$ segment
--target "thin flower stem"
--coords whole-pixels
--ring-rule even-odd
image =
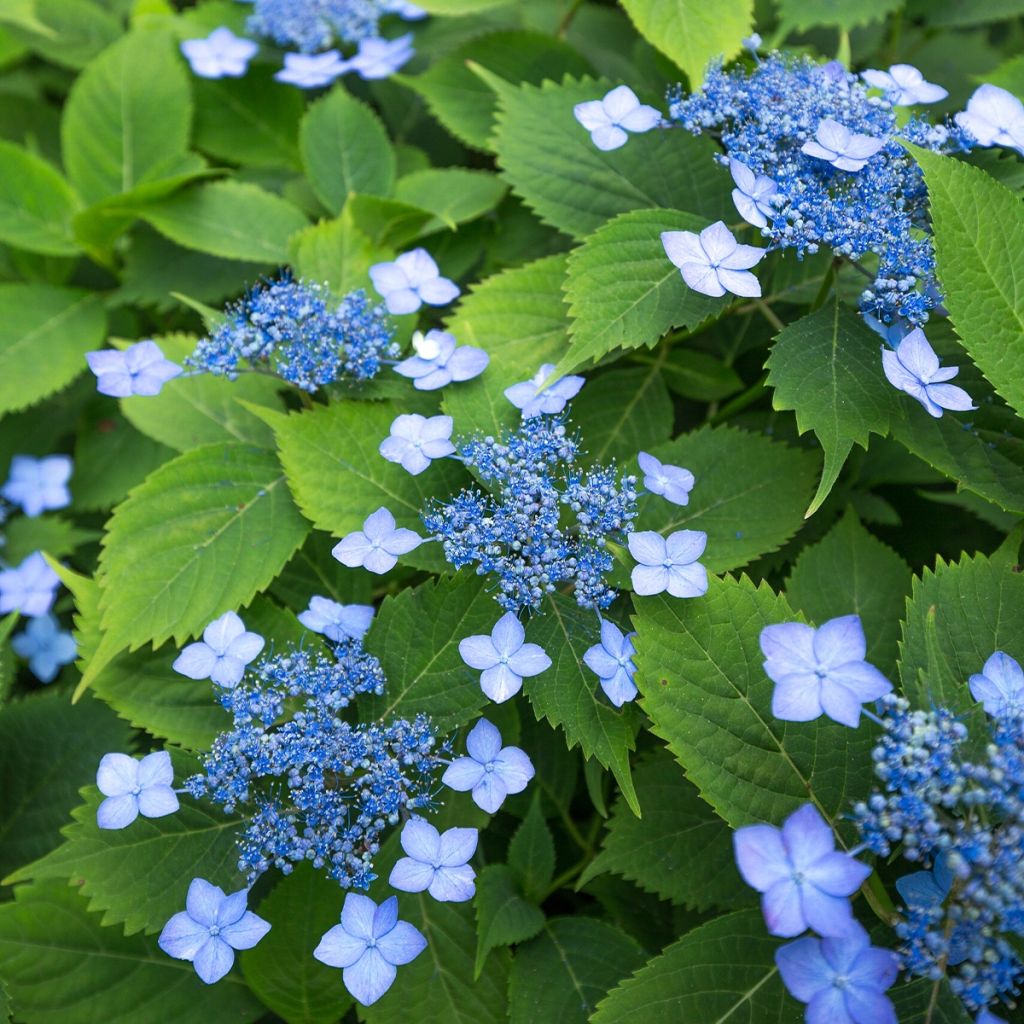
[[[758,298],[753,301],[752,306],[774,327],[776,331],[782,331],[786,325],[783,322],[763,299]]]

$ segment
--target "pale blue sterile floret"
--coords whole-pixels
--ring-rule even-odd
[[[882,149],[886,140],[854,132],[832,118],[825,118],[819,124],[816,130],[814,139],[807,140],[801,148],[804,154],[827,162],[838,169],[850,172],[859,171],[865,166],[868,160]]]
[[[179,654],[172,666],[175,671],[194,680],[210,679],[218,685],[229,688],[239,684],[245,671],[246,666],[258,656],[264,647],[264,638],[258,634],[246,631],[243,621],[235,612],[228,611],[205,627],[202,641],[190,644]]]
[[[762,908],[769,934],[793,938],[810,928],[827,937],[842,936],[857,926],[852,914],[849,898],[871,874],[871,869],[848,854],[836,851],[834,834],[830,826],[812,804],[805,804],[790,815],[779,829],[770,825],[752,825],[739,828],[733,835],[736,864],[745,882],[762,894]]]
[[[624,635],[618,626],[606,619],[601,620],[601,642],[589,648],[584,654],[583,661],[598,677],[602,690],[614,706],[619,707],[635,698],[638,692],[634,679],[636,668],[632,660],[635,650],[632,639],[637,635],[634,631]]]
[[[18,566],[0,571],[0,614],[16,611],[28,618],[47,614],[53,605],[60,580],[57,574],[50,566],[41,552],[37,551],[27,556]]]
[[[695,483],[695,477],[689,470],[673,465],[663,463],[655,457],[645,452],[639,452],[638,463],[644,475],[643,485],[648,492],[662,497],[671,503],[683,506],[688,504],[689,494]]]
[[[432,460],[453,454],[456,450],[451,441],[453,426],[453,417],[440,415],[428,417],[417,414],[401,414],[392,422],[389,436],[380,443],[379,452],[388,461],[399,465],[412,475],[418,475],[429,467]]]
[[[955,367],[941,367],[937,356],[920,328],[915,328],[901,340],[895,350],[882,347],[883,368],[887,378],[893,386],[914,398],[935,418],[940,418],[944,410],[963,411],[975,408],[969,395],[965,390],[948,382],[958,374],[959,369]]]
[[[38,458],[26,455],[15,455],[11,461],[8,479],[0,490],[0,496],[15,505],[19,506],[26,516],[33,518],[45,511],[63,508],[72,503],[68,485],[73,466],[72,459],[66,455],[55,455]]]
[[[369,268],[369,274],[374,287],[383,298],[389,312],[398,315],[416,312],[423,303],[434,306],[445,306],[459,296],[460,290],[454,282],[441,276],[437,263],[425,248],[417,248],[398,256],[394,261],[375,264]]]
[[[884,92],[887,100],[895,106],[909,106],[939,102],[948,96],[948,91],[942,87],[926,81],[918,68],[908,64],[894,64],[886,71],[871,69],[861,72],[861,77],[867,84]]]
[[[1005,1020],[997,1016],[986,1008],[983,1008],[975,1019],[975,1024],[1008,1024]]]
[[[509,611],[498,620],[490,635],[474,635],[459,641],[459,652],[464,662],[472,668],[482,670],[480,679],[482,691],[495,703],[502,703],[518,693],[525,678],[540,674],[551,666],[551,659],[539,645],[525,642],[525,630],[515,614]]]
[[[413,380],[413,386],[418,390],[436,390],[450,383],[470,380],[482,373],[489,363],[489,356],[484,350],[469,346],[458,346],[454,337],[449,333],[434,329],[424,334],[418,331],[413,334],[412,343],[415,354],[398,363],[394,368],[395,372]]]
[[[544,386],[555,371],[555,364],[543,364],[535,375],[528,381],[516,383],[505,389],[504,395],[514,406],[520,409],[524,420],[534,418],[541,415],[550,415],[560,413],[569,401],[577,395],[585,382],[582,376],[568,376],[559,378]]]
[[[840,937],[820,939],[809,937],[785,945],[776,950],[775,959],[785,987],[796,999],[807,1004],[805,1019],[808,1024],[897,1024],[897,1016],[892,1002],[884,993],[894,983],[899,972],[899,959],[891,951],[871,946],[867,932],[856,923],[847,935]]]
[[[428,16],[428,12],[423,9],[409,0],[384,0],[382,10],[386,13],[392,13],[407,21],[412,21],[424,19]]]
[[[767,250],[738,243],[734,235],[721,220],[697,233],[689,231],[666,231],[661,233],[661,240],[668,259],[678,268],[685,283],[693,290],[712,297],[720,297],[728,292],[745,297],[759,297],[761,293],[760,283],[750,269],[764,257]]]
[[[90,370],[97,376],[97,392],[108,396],[122,398],[133,395],[152,396],[158,394],[166,382],[182,374],[183,368],[166,359],[158,345],[153,340],[146,340],[134,344],[122,351],[107,349],[85,353]]]
[[[96,777],[96,784],[105,798],[97,809],[97,824],[99,828],[115,830],[128,826],[140,815],[149,818],[162,817],[177,811],[179,806],[178,798],[173,788],[173,768],[169,754],[165,751],[158,751],[147,755],[140,760],[121,753],[108,753],[101,758]]]
[[[251,949],[269,932],[271,924],[247,909],[248,889],[243,889],[228,895],[219,887],[201,878],[195,878],[190,884],[186,899],[186,910],[176,914],[168,920],[157,941],[162,951],[175,958],[192,962],[197,975],[205,984],[213,984],[225,976],[233,966],[235,950]]]
[[[801,623],[772,624],[763,628],[760,635],[760,646],[765,657],[764,670],[775,684],[772,699],[772,714],[780,720],[802,722],[815,720],[824,714],[835,721],[852,728],[859,726],[862,704],[879,699],[892,690],[892,685],[879,670],[865,661],[866,642],[859,615],[848,615],[829,620],[817,629]]]
[[[194,74],[206,78],[239,77],[245,75],[249,61],[258,53],[259,45],[249,39],[238,37],[227,27],[219,27],[211,32],[208,37],[185,40],[180,45],[181,52],[188,61]]]
[[[633,568],[631,576],[634,591],[637,595],[648,596],[665,592],[676,598],[700,597],[707,592],[708,580],[705,567],[697,561],[704,552],[708,536],[704,531],[682,530],[674,532],[667,538],[654,531],[642,531],[628,534],[628,546],[630,553],[639,564]]]
[[[343,604],[321,596],[311,596],[308,608],[297,616],[300,623],[312,631],[323,635],[332,641],[340,643],[347,639],[361,640],[370,628],[375,612],[373,606],[354,604]]]
[[[346,62],[346,70],[355,71],[362,79],[370,81],[383,79],[389,77],[405,65],[415,54],[410,33],[392,40],[380,38],[367,38],[360,41],[357,53]]]
[[[660,111],[653,107],[641,104],[635,93],[627,86],[623,85],[610,90],[602,99],[583,102],[574,106],[575,119],[591,134],[592,143],[600,150],[607,151],[618,149],[628,141],[628,133],[646,133],[664,122]]]
[[[12,638],[11,646],[15,654],[27,660],[31,672],[43,683],[51,683],[63,666],[74,661],[77,651],[76,643],[70,632],[61,630],[57,618],[50,613],[32,618],[24,630]]]
[[[984,709],[989,715],[998,716],[1006,712],[1024,708],[1024,671],[1016,660],[1002,651],[997,651],[987,659],[981,673],[971,675],[969,679],[970,690],[975,699],[983,703]]]
[[[965,111],[957,114],[954,121],[979,145],[984,147],[1001,146],[1012,148],[1024,156],[1024,105],[1016,96],[1002,88],[987,83],[980,86],[968,101]]]
[[[343,564],[351,568],[362,567],[376,574],[382,574],[391,570],[397,564],[398,556],[412,551],[423,542],[423,538],[411,530],[397,527],[392,513],[386,507],[381,507],[365,519],[362,530],[347,534],[332,550],[332,555]]]
[[[480,719],[466,737],[467,756],[455,759],[447,768],[442,778],[442,783],[459,792],[471,791],[472,798],[479,807],[491,815],[497,812],[507,795],[522,792],[536,773],[528,756],[519,747],[503,746],[499,730],[485,719]]]
[[[411,818],[405,823],[399,839],[406,856],[398,860],[389,876],[389,883],[393,888],[407,892],[428,891],[433,899],[444,902],[465,902],[475,895],[475,870],[467,863],[476,851],[478,836],[477,828],[451,828],[442,833],[422,818]]]
[[[398,900],[393,896],[378,905],[368,897],[349,892],[343,905],[340,924],[334,926],[324,934],[313,954],[316,959],[329,966],[343,969],[343,982],[349,993],[363,1005],[372,1005],[391,987],[397,974],[396,968],[414,960],[427,946],[426,938],[412,925],[398,919]]]
[[[337,50],[331,49],[318,54],[290,53],[284,54],[284,67],[273,75],[277,81],[305,89],[320,88],[328,85],[349,70],[349,65]]]
[[[759,228],[766,227],[769,219],[775,215],[773,203],[778,191],[775,181],[769,176],[762,174],[756,174],[740,161],[730,158],[729,163],[730,172],[736,187],[732,192],[733,201],[739,214],[747,223]]]

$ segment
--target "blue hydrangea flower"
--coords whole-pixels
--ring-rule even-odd
[[[323,635],[333,642],[342,642],[347,639],[362,639],[370,627],[375,613],[373,606],[354,604],[345,605],[321,596],[311,596],[308,608],[297,616],[300,623],[312,631]]]
[[[381,507],[365,519],[362,530],[347,534],[332,550],[333,557],[350,568],[363,567],[376,574],[382,574],[391,570],[397,564],[398,556],[410,552],[422,543],[423,539],[413,531],[405,528],[396,528],[395,518],[387,508]]]
[[[192,962],[197,975],[206,984],[216,983],[229,972],[234,962],[234,951],[253,948],[272,927],[267,921],[247,909],[248,890],[244,889],[226,896],[221,888],[201,878],[196,878],[190,883],[186,900],[186,910],[170,917],[158,939],[158,944],[165,953],[175,958]]]
[[[843,936],[856,926],[848,899],[872,873],[870,868],[849,855],[835,850],[835,838],[831,828],[812,804],[805,804],[787,818],[780,829],[769,825],[753,825],[738,829],[733,836],[737,867],[745,882],[762,894],[762,908],[769,934],[792,938],[810,928],[825,936]]]
[[[159,346],[153,340],[146,340],[132,345],[123,351],[107,349],[85,353],[90,370],[97,376],[97,392],[108,396],[121,398],[133,395],[153,396],[159,393],[164,383],[180,375],[183,371],[181,367],[165,358]]]
[[[16,611],[28,618],[47,614],[53,605],[60,580],[56,573],[49,565],[41,552],[37,551],[27,556],[17,567],[0,571],[0,614]]]
[[[888,101],[895,106],[909,106],[935,103],[947,97],[948,93],[946,89],[926,81],[918,68],[908,64],[894,64],[886,71],[869,69],[862,72],[861,77],[869,85],[884,92]]]
[[[101,758],[96,777],[96,784],[105,797],[97,809],[97,824],[99,828],[115,830],[128,826],[140,815],[149,818],[162,817],[177,811],[179,806],[178,798],[173,789],[173,768],[169,754],[165,751],[156,751],[139,760],[121,753],[108,753]]]
[[[389,77],[400,69],[413,57],[415,52],[412,44],[413,34],[407,34],[393,40],[388,40],[381,38],[367,38],[360,41],[357,53],[347,61],[348,70],[354,71],[365,80],[377,80]]]
[[[356,43],[363,39],[378,35],[379,19],[385,8],[380,0],[255,0],[254,10],[247,23],[247,30],[254,34],[267,37],[282,47],[295,47],[305,53],[314,53],[330,46],[336,38],[348,43]]]
[[[421,818],[410,818],[401,831],[400,841],[406,856],[398,860],[389,877],[389,884],[396,889],[407,892],[420,892],[426,890],[437,901],[465,902],[475,895],[475,870],[467,863],[477,850],[478,830],[474,828],[450,828],[441,835],[433,825]]]
[[[1024,707],[1024,671],[1016,660],[1002,651],[996,651],[986,661],[981,674],[972,674],[969,679],[970,690],[975,699],[982,702],[985,710],[989,715],[997,716],[1013,709]]]
[[[506,701],[521,690],[523,678],[537,675],[550,668],[551,660],[539,645],[525,642],[525,629],[511,610],[501,617],[489,635],[474,635],[459,641],[459,652],[464,662],[472,668],[481,670],[481,688],[488,697],[498,703]]]
[[[398,920],[398,900],[393,896],[378,905],[368,897],[348,892],[343,905],[340,924],[334,926],[324,934],[312,955],[326,965],[343,969],[343,983],[351,995],[365,1006],[372,1005],[391,987],[397,974],[396,968],[412,961],[426,948],[427,942],[421,933],[410,923]]]
[[[894,351],[885,347],[882,348],[883,369],[887,378],[893,386],[915,398],[934,418],[940,418],[944,410],[963,411],[975,408],[969,395],[963,388],[947,383],[960,372],[957,367],[941,367],[937,356],[920,328],[916,328],[905,336]]]
[[[276,81],[306,89],[317,88],[329,85],[337,78],[349,70],[349,66],[337,50],[328,50],[318,54],[288,53],[284,54],[284,67],[273,75]]]
[[[441,276],[436,262],[426,249],[418,248],[402,254],[393,261],[375,264],[369,268],[369,274],[374,287],[384,299],[388,311],[396,315],[412,313],[420,309],[423,303],[434,306],[445,306],[459,296],[460,290],[454,282]]]
[[[626,635],[612,622],[601,619],[601,642],[589,648],[583,658],[585,664],[598,676],[602,690],[614,706],[619,707],[635,698],[638,692],[633,680],[636,670],[632,658],[635,653],[633,638],[637,635],[634,631]]]
[[[244,673],[245,667],[257,657],[263,648],[265,641],[259,634],[246,631],[243,621],[236,613],[229,611],[210,623],[204,630],[203,641],[190,644],[179,654],[172,666],[175,671],[195,680],[210,679],[218,685],[230,688],[238,684]]]
[[[666,231],[661,233],[662,244],[669,259],[679,270],[684,281],[693,290],[712,297],[719,297],[729,292],[744,297],[758,297],[762,294],[759,281],[750,271],[766,254],[766,250],[738,243],[733,234],[721,220],[697,233],[689,231]]]
[[[60,630],[58,620],[51,613],[31,619],[24,630],[12,638],[11,647],[18,656],[27,660],[31,671],[42,683],[50,683],[57,675],[61,667],[74,661],[77,650],[75,641],[70,633]]]
[[[780,947],[775,954],[775,960],[786,989],[799,1001],[807,1004],[806,1024],[898,1024],[894,1006],[884,993],[895,981],[899,971],[899,960],[892,952],[872,946],[866,931],[857,924],[843,937],[820,939],[808,937]]]
[[[969,99],[965,111],[956,114],[955,122],[972,137],[982,147],[1001,146],[1009,147],[1024,155],[1024,105],[1016,96],[1002,88],[987,83],[980,86]]]
[[[390,435],[380,443],[379,452],[388,461],[399,465],[412,475],[418,475],[429,467],[432,460],[453,454],[456,450],[450,439],[453,428],[453,417],[440,415],[427,417],[417,414],[402,414],[391,423]]]
[[[507,746],[503,747],[499,730],[485,719],[480,719],[466,737],[467,756],[455,759],[446,770],[442,778],[442,783],[459,792],[471,791],[474,802],[490,815],[497,812],[507,795],[522,792],[536,773],[528,756],[519,747]]]
[[[661,496],[671,503],[683,506],[688,504],[689,494],[695,483],[694,475],[690,471],[680,467],[662,463],[655,457],[645,452],[639,452],[638,463],[645,476],[642,484],[650,493]]]
[[[634,591],[637,595],[648,596],[668,591],[671,596],[679,598],[699,597],[706,593],[708,584],[706,568],[697,561],[705,550],[708,536],[704,531],[683,530],[673,532],[667,539],[654,531],[642,531],[628,534],[628,546],[630,553],[639,564],[633,568],[631,576]]]
[[[943,905],[949,895],[956,875],[950,866],[948,856],[944,851],[936,859],[932,870],[920,871],[905,875],[896,880],[895,887],[908,909],[908,921],[897,926],[897,932],[906,936],[918,930],[936,926],[944,931],[945,912]],[[957,966],[970,957],[970,928],[961,924],[949,930],[947,950],[945,956],[947,964]]]
[[[772,202],[778,191],[777,183],[769,176],[755,173],[739,160],[729,159],[730,172],[736,187],[732,192],[732,198],[738,212],[745,221],[753,226],[760,228],[766,227],[770,218],[774,217],[776,212]]]
[[[419,390],[436,390],[450,383],[470,380],[482,373],[489,363],[489,356],[484,350],[469,346],[457,346],[455,338],[449,333],[437,330],[430,330],[424,335],[420,332],[415,332],[412,339],[415,355],[404,360],[394,367],[395,372],[414,381],[413,386]]]
[[[983,1008],[976,1018],[975,1024],[1008,1024],[1003,1018],[998,1017],[986,1008]]]
[[[801,148],[802,152],[809,156],[826,161],[838,169],[850,172],[860,171],[870,158],[880,151],[885,144],[885,140],[862,134],[853,132],[832,118],[824,118],[817,127],[814,140],[808,139]]]
[[[258,45],[251,40],[235,36],[231,29],[220,27],[211,32],[208,37],[185,40],[180,45],[181,51],[188,61],[194,74],[203,78],[239,77],[245,75],[249,62],[258,51]]]
[[[778,719],[788,721],[812,721],[824,714],[835,721],[853,728],[859,725],[862,704],[879,698],[892,690],[891,684],[879,670],[865,661],[866,643],[859,615],[848,615],[829,620],[818,629],[799,623],[787,623],[765,626],[760,635],[760,647],[765,656],[764,669],[775,684],[772,700],[772,713]]]
[[[622,85],[611,90],[600,100],[587,101],[574,105],[574,117],[591,135],[592,142],[599,150],[608,151],[618,149],[628,141],[628,133],[646,133],[662,123],[662,115],[656,108],[641,104],[635,93],[628,86]]]
[[[553,415],[561,412],[569,401],[576,396],[585,382],[582,376],[567,376],[556,380],[545,387],[545,383],[555,370],[555,364],[546,364],[542,365],[536,374],[528,381],[516,383],[505,389],[504,395],[514,406],[520,409],[524,420],[534,418],[540,415]]]
[[[66,455],[54,455],[36,459],[26,455],[15,455],[11,461],[9,475],[0,492],[0,496],[15,505],[19,505],[26,516],[34,519],[44,511],[63,508],[70,504],[71,498],[67,485],[72,473],[72,459]]]

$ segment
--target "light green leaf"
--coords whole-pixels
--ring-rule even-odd
[[[556,862],[554,840],[541,808],[540,793],[536,792],[529,811],[518,827],[509,844],[507,859],[508,866],[517,878],[527,899],[538,904],[542,902],[553,877]]]
[[[432,14],[443,15],[460,15],[473,14],[506,4],[509,0],[423,0],[418,6]]]
[[[339,297],[357,288],[370,289],[370,282],[368,272],[371,265],[394,258],[393,250],[377,246],[355,225],[351,210],[347,206],[338,217],[331,220],[323,220],[293,235],[289,244],[289,260],[299,277],[324,284]]]
[[[776,0],[783,31],[802,31],[820,26],[834,26],[847,31],[870,22],[881,20],[902,6],[903,0]]]
[[[513,874],[505,864],[490,864],[477,874],[475,900],[478,940],[475,964],[475,976],[479,976],[490,951],[495,948],[523,942],[533,937],[543,928],[545,919],[543,912],[524,898]]]
[[[4,561],[12,565],[19,563],[34,551],[41,550],[55,558],[63,558],[88,541],[96,541],[100,535],[97,531],[79,528],[71,521],[56,515],[47,515],[34,518],[19,515],[4,526]]]
[[[79,204],[74,192],[60,173],[44,160],[9,142],[0,141],[0,177],[5,183],[0,199],[0,241],[28,251],[57,256],[75,255],[80,251],[71,233],[71,220]]]
[[[907,6],[907,14],[916,17],[926,17],[929,27],[967,27],[1019,17],[1024,11],[1024,2],[1020,0],[988,0],[982,5],[969,0],[910,0]]]
[[[423,235],[445,228],[455,229],[460,223],[472,220],[490,211],[501,201],[507,190],[507,185],[491,172],[461,168],[429,168],[410,173],[399,179],[395,187],[396,200],[432,212],[436,218],[422,229]]]
[[[84,67],[105,48],[121,36],[123,30],[119,19],[103,5],[92,0],[29,0],[23,5],[21,0],[6,0],[2,7],[14,7],[15,11],[24,6],[32,10],[32,19],[15,19],[11,22],[12,36],[35,53],[52,62],[77,71]]]
[[[435,220],[432,213],[399,201],[370,195],[351,194],[345,206],[351,211],[353,222],[374,244],[381,247],[402,248],[421,234],[425,226]]]

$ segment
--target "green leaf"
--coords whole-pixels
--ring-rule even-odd
[[[535,794],[528,813],[518,827],[509,844],[507,860],[508,866],[517,878],[527,899],[536,903],[541,903],[554,876],[555,862],[555,850],[553,837],[542,812],[539,792]]]
[[[688,213],[664,210],[637,210],[617,216],[585,240],[569,257],[565,291],[573,321],[570,327],[570,349],[557,369],[562,375],[597,360],[618,349],[653,347],[667,330],[680,327],[692,328],[723,311],[727,303],[697,294],[684,283],[678,269],[667,259],[659,234],[666,230],[700,230],[708,220]]]
[[[396,169],[395,153],[383,124],[373,111],[338,85],[308,108],[300,126],[300,146],[306,175],[319,200],[334,214],[341,211],[350,193],[387,197],[391,195],[395,183]]]
[[[489,952],[495,948],[523,942],[535,936],[544,926],[545,918],[542,911],[524,898],[511,870],[505,864],[490,864],[481,870],[476,877],[476,893],[474,899],[476,913],[478,940],[474,970],[477,978],[485,963]]]
[[[936,982],[922,978],[895,987],[888,994],[894,1004],[900,1024],[972,1024],[972,1019],[961,1002],[953,993],[945,979]]]
[[[355,225],[351,210],[347,206],[338,217],[331,220],[323,220],[293,235],[289,244],[289,260],[298,276],[325,284],[336,295],[341,296],[357,288],[370,289],[368,270],[373,264],[391,259],[394,255],[391,250],[377,246]]]
[[[816,494],[807,511],[808,516],[818,509],[830,492],[854,443],[866,449],[870,433],[884,435],[889,429],[890,413],[895,403],[892,389],[884,378],[880,356],[880,339],[855,312],[841,305],[837,294],[834,301],[790,324],[778,334],[766,365],[768,372],[767,383],[774,388],[773,405],[778,410],[795,410],[799,433],[813,430],[824,451],[824,469]]]
[[[694,91],[700,86],[709,61],[720,57],[725,63],[741,51],[743,39],[752,32],[754,21],[754,0],[723,0],[710,6],[700,0],[623,0],[623,6],[640,33],[678,65],[686,74]]]
[[[739,886],[733,858],[731,829],[714,814],[666,751],[659,751],[639,762],[633,776],[643,817],[638,819],[622,800],[616,801],[600,851],[578,880],[577,889],[606,871],[621,875],[648,892],[701,912],[711,907],[732,908],[746,896]]]
[[[930,2],[923,0],[910,0],[907,6],[907,14],[916,17],[925,17],[930,28],[949,27],[966,27],[1018,17],[1024,12],[1024,3],[1020,0],[990,0],[982,5],[966,0],[934,0]],[[955,32],[951,37],[962,42],[963,36]]]
[[[79,206],[77,197],[62,175],[43,159],[9,142],[0,141],[0,176],[6,184],[0,198],[0,241],[28,251],[57,256],[74,256],[80,251],[71,232],[71,220]]]
[[[65,883],[53,881],[17,887],[14,901],[0,904],[0,959],[4,964],[4,977],[20,1019],[30,1024],[129,1024],[142,1020],[173,1020],[179,1024],[207,1024],[212,1019],[248,1024],[262,1017],[266,1011],[250,993],[236,972],[229,973],[217,986],[204,986],[189,962],[173,959],[159,949],[154,938],[123,935],[118,928],[102,928],[99,916],[87,913],[85,900]],[[187,880],[183,880],[178,906],[183,909]]]
[[[47,515],[34,518],[20,516],[5,525],[4,559],[10,564],[17,564],[34,551],[41,550],[55,558],[63,558],[85,543],[99,539],[100,534],[96,531],[79,528],[73,522],[56,515]]]
[[[587,758],[595,757],[613,773],[620,790],[634,812],[640,814],[630,773],[629,752],[635,749],[636,716],[629,704],[620,709],[613,708],[600,688],[597,677],[583,662],[583,655],[598,639],[597,621],[592,610],[580,608],[573,599],[554,593],[540,614],[528,626],[529,640],[541,645],[552,660],[552,666],[541,674],[524,680],[523,688],[537,718],[544,718],[562,729],[569,748],[579,745]]]
[[[1024,415],[1024,354],[1020,342],[1024,321],[1024,210],[1019,197],[976,167],[914,147],[910,151],[923,170],[928,189],[938,271],[950,319],[971,358],[997,391],[1019,415]]]
[[[767,934],[760,911],[742,911],[715,919],[687,933],[614,990],[601,1002],[591,1024],[647,1024],[654,1005],[666,1020],[714,1022],[718,1024],[797,1024],[804,1018],[804,1008],[785,992],[773,958],[778,942]]]
[[[420,236],[425,226],[435,220],[432,212],[391,199],[354,194],[348,198],[346,206],[351,211],[353,222],[377,247],[401,248]]]
[[[637,684],[654,733],[663,738],[704,798],[733,829],[752,822],[776,822],[805,802],[812,801],[829,820],[847,812],[850,800],[867,794],[872,776],[870,753],[874,738],[869,728],[853,730],[824,717],[806,724],[775,720],[770,709],[774,685],[764,672],[759,636],[765,625],[798,619],[784,600],[764,584],[726,577],[710,579],[707,595],[691,601],[664,597],[636,598]]]
[[[789,604],[818,626],[830,618],[853,613],[860,616],[867,640],[867,660],[889,675],[895,664],[900,620],[911,589],[911,570],[901,557],[862,526],[855,512],[850,508],[822,540],[802,551],[786,583],[785,592]]]
[[[802,31],[820,26],[834,26],[846,31],[882,19],[902,6],[904,0],[776,0],[783,31]]]
[[[455,229],[460,223],[472,220],[490,211],[501,201],[507,190],[507,185],[491,172],[461,168],[427,168],[406,175],[397,181],[394,194],[397,200],[433,213],[436,218],[422,229],[422,235],[445,228]]]
[[[120,39],[91,62],[72,86],[65,106],[61,127],[64,161],[70,181],[83,200],[90,204],[130,190],[141,184],[165,177],[187,151],[192,109],[188,74],[169,33],[139,30]]]
[[[289,202],[252,184],[235,181],[222,181],[197,186],[141,210],[140,215],[166,237],[182,246],[224,258],[257,263],[283,263],[287,260],[289,238],[308,224],[305,215]]]
[[[527,84],[516,88],[491,75],[487,80],[498,93],[499,109],[493,142],[502,171],[514,189],[545,222],[580,240],[618,214],[636,209],[701,210],[707,221],[734,218],[725,177],[714,161],[712,143],[683,132],[654,131],[633,137],[628,146],[606,153],[594,147],[587,132],[574,120],[573,105],[603,96],[614,84],[604,80],[566,78],[561,85],[546,81],[539,87]]]
[[[223,612],[245,604],[266,587],[303,541],[308,529],[292,503],[274,455],[245,445],[224,443],[191,450],[160,467],[116,509],[110,521],[101,559],[102,625],[109,643],[134,649],[151,640],[157,645],[172,636],[179,645]]]
[[[0,287],[0,413],[7,413],[25,408],[63,387],[86,368],[85,352],[102,346],[106,330],[106,320],[99,296],[84,291],[39,284],[2,283]],[[41,362],[41,353],[45,352],[45,362]]]
[[[118,39],[122,32],[121,20],[94,0],[27,0],[26,6],[32,10],[32,20],[13,20],[12,25],[12,36],[24,45],[47,60],[77,71],[84,67],[106,47]],[[16,11],[23,4],[18,0],[8,0],[4,7],[14,6]]]
[[[445,15],[459,15],[472,14],[505,4],[509,0],[424,0],[418,6],[432,14]]]
[[[661,372],[670,391],[684,398],[708,403],[721,400],[741,390],[744,382],[732,367],[705,352],[674,345],[661,366]],[[635,361],[652,362],[658,357],[634,356]]]
[[[816,460],[813,455],[769,438],[728,427],[706,427],[654,449],[652,453],[663,462],[688,468],[697,478],[687,506],[676,506],[655,495],[641,500],[638,530],[655,530],[666,536],[679,529],[703,530],[708,534],[707,550],[700,560],[712,573],[738,568],[782,546],[799,529],[814,481]]]

